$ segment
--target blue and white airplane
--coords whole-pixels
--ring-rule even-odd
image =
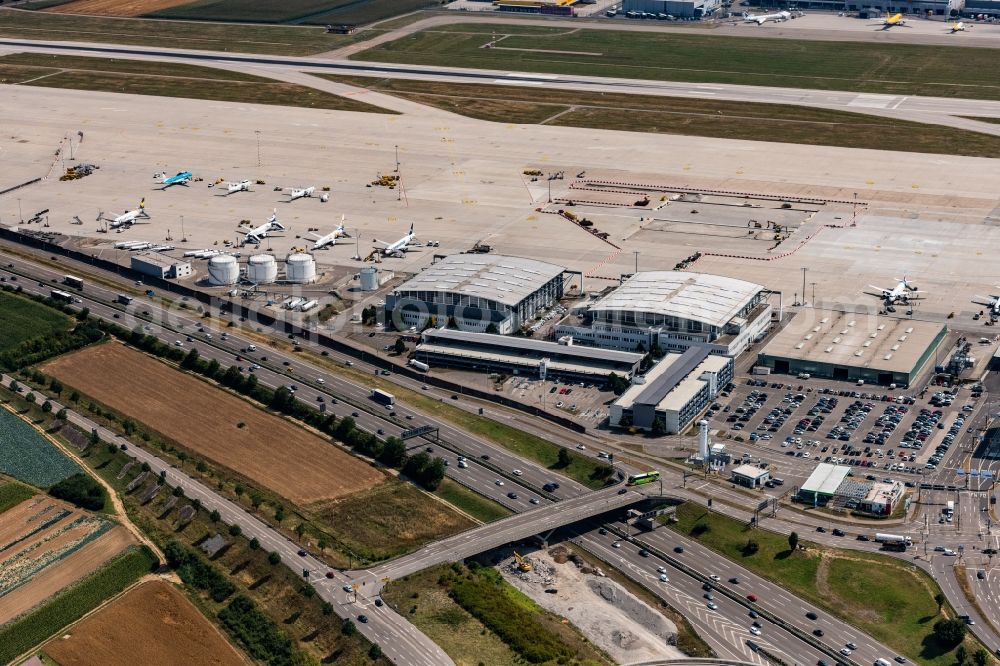
[[[162,189],[166,189],[174,185],[187,185],[188,182],[192,180],[193,174],[187,171],[183,171],[169,177],[163,172],[157,174],[153,177],[160,179],[160,184],[164,185]]]

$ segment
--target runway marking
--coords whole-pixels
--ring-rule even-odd
[[[508,85],[529,85],[538,86],[543,85],[546,81],[513,81],[501,79],[495,79],[493,83]]]
[[[896,96],[892,96],[873,94],[858,94],[847,106],[852,107],[875,108],[879,108],[883,109],[894,108],[905,99]],[[890,107],[894,103],[896,104]]]

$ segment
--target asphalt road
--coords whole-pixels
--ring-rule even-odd
[[[242,55],[222,52],[112,45],[93,43],[1,39],[0,46],[13,47],[32,52],[75,54],[103,57],[123,57],[204,64],[217,67],[252,66],[258,74],[268,69],[294,71],[354,74],[375,74],[386,77],[473,83],[544,86],[549,89],[556,89],[718,99],[748,102],[766,102],[836,109],[950,124],[959,122],[949,116],[1000,116],[1000,102],[994,101],[900,95],[888,95],[727,84],[707,84],[548,74],[525,74],[507,71],[413,65],[403,65],[298,57]],[[1000,134],[1000,127],[976,122],[981,131]]]

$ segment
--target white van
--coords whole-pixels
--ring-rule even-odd
[[[874,661],[874,666],[891,666],[890,662],[887,660],[883,658],[879,658]]]

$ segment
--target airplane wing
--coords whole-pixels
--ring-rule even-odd
[[[390,243],[376,239],[373,239],[373,244],[378,244],[387,247],[391,244]]]
[[[868,285],[869,288],[875,290],[880,293],[878,294],[880,295],[884,295],[890,293],[892,292],[890,291],[892,290],[883,288],[873,285]]]

